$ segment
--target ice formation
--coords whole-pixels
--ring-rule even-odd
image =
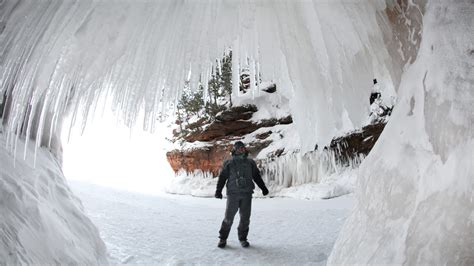
[[[110,95],[125,124],[134,125],[140,110],[145,110],[144,127],[153,130],[156,119],[166,104],[175,102],[186,79],[195,85],[209,77],[212,63],[228,49],[233,51],[233,69],[241,69],[243,65],[252,73],[274,81],[286,93],[301,142],[301,151],[313,150],[315,143],[326,144],[340,128],[361,126],[367,117],[366,105],[373,77],[386,81],[385,85],[393,94],[398,84],[402,67],[385,45],[384,38],[389,30],[383,22],[384,1],[210,1],[205,3],[196,0],[178,1],[64,1],[0,0],[0,102],[6,107],[2,119],[7,137],[6,145],[16,151],[21,133],[36,140],[36,151],[40,145],[53,146],[65,113],[70,112],[73,117],[86,117],[96,109],[99,95]],[[472,264],[473,187],[472,86],[472,42],[473,8],[472,1],[431,1],[424,21],[423,44],[416,62],[403,77],[398,103],[392,119],[375,148],[362,165],[357,208],[346,224],[330,259],[329,263]],[[234,71],[233,80],[238,80],[240,74]],[[233,93],[238,94],[236,81]],[[25,155],[30,149],[25,145]]]
[[[87,117],[96,107],[98,95],[105,94],[114,98],[114,107],[120,111],[126,124],[133,125],[141,108],[145,110],[144,127],[152,129],[164,103],[175,101],[186,78],[196,85],[198,80],[205,81],[209,76],[212,63],[227,49],[233,49],[233,69],[247,68],[252,74],[264,76],[266,80],[273,80],[285,91],[295,112],[294,119],[300,135],[304,138],[302,150],[311,150],[317,142],[327,143],[338,129],[343,127],[343,112],[354,126],[361,126],[366,116],[366,102],[372,78],[376,76],[390,86],[398,81],[394,64],[385,47],[382,30],[378,23],[385,4],[379,1],[347,2],[305,1],[172,1],[56,1],[10,0],[1,2],[0,16],[1,20],[0,50],[1,68],[0,95],[6,95],[6,128],[9,144],[14,144],[14,133],[20,131],[39,140],[37,146],[50,143],[61,124],[62,115],[68,111],[77,116]],[[238,79],[238,71],[233,72],[234,81]],[[238,94],[236,81],[233,93]]]
[[[402,77],[399,93],[400,100],[391,119],[371,153],[361,165],[357,189],[358,202],[354,211],[345,223],[328,263],[334,265],[348,264],[467,265],[474,265],[474,204],[473,200],[474,180],[474,137],[473,133],[474,117],[473,100],[474,68],[472,27],[474,23],[474,6],[472,1],[430,1],[423,19],[423,36],[419,53],[415,62]]]
[[[97,229],[85,214],[79,199],[74,196],[68,186],[58,163],[46,149],[40,149],[37,155],[38,167],[33,168],[33,152],[31,146],[27,160],[17,161],[15,167],[13,163],[14,159],[5,149],[0,148],[0,265],[10,265],[33,264],[37,265],[60,264],[83,264],[94,265],[107,263],[106,249]],[[5,136],[0,132],[0,145],[5,146]],[[23,147],[24,143],[20,141],[19,146]]]
[[[360,163],[363,159],[363,155],[355,158],[347,165],[342,165],[336,162],[336,154],[333,152],[322,151],[324,152],[315,151],[304,154],[298,153],[291,154],[273,159],[269,159],[264,162],[265,166],[264,170],[262,172],[262,176],[265,181],[272,182],[279,186],[287,187],[305,184],[308,183],[319,183],[333,174],[347,170],[357,168]]]

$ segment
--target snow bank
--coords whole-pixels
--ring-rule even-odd
[[[106,249],[97,229],[85,215],[81,203],[72,193],[68,187],[58,164],[51,154],[43,149],[38,150],[37,167],[33,169],[32,156],[28,157],[26,161],[17,159],[15,168],[13,156],[5,148],[5,138],[0,132],[0,261],[0,265],[9,264],[107,264]],[[20,142],[19,147],[25,145]],[[28,154],[33,155],[32,150]]]
[[[429,1],[423,21],[423,34],[418,58],[403,76],[400,88],[400,100],[391,119],[374,148],[361,166],[357,189],[357,206],[343,228],[328,262],[333,265],[362,264],[455,265],[474,265],[474,204],[473,200],[474,182],[474,137],[473,133],[474,115],[474,70],[473,57],[474,53],[472,28],[474,24],[474,6],[471,1]]]

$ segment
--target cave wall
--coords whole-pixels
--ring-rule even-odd
[[[474,96],[472,88],[474,81],[472,73],[473,66],[472,49],[474,38],[472,34],[465,34],[472,30],[474,7],[471,1],[429,1],[423,19],[423,30],[420,48],[416,60],[403,74],[399,90],[399,100],[392,117],[374,148],[360,167],[358,184],[356,191],[357,202],[354,210],[345,223],[328,261],[328,265],[367,264],[425,265],[474,265],[474,256],[472,250],[474,242],[474,203],[472,197],[474,186],[474,166],[473,103]]]

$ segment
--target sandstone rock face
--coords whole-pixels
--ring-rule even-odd
[[[398,88],[403,70],[406,66],[413,63],[416,58],[421,41],[421,37],[423,24],[423,16],[427,0],[395,0],[393,1],[386,1],[387,6],[383,13],[383,15],[378,17],[379,22],[378,23],[383,29],[385,26],[384,34],[384,41],[387,47],[387,50],[394,63],[395,67],[392,71],[394,72],[396,79],[394,82],[394,87]]]
[[[217,143],[213,146],[209,146],[186,150],[174,150],[166,153],[167,159],[173,170],[176,172],[183,170],[189,173],[192,173],[197,170],[201,170],[203,172],[210,172],[214,177],[218,175],[222,166],[224,161],[231,158],[231,152],[233,145],[231,142]],[[272,142],[268,140],[261,142],[253,142],[248,144],[247,148],[251,157],[252,157]]]
[[[210,173],[214,176],[218,175],[224,161],[231,157],[230,153],[232,148],[232,138],[213,144],[215,145],[186,150],[174,150],[167,153],[167,159],[174,171],[184,170],[189,173],[199,170]],[[361,129],[333,139],[328,147],[323,149],[332,152],[337,163],[342,166],[346,166],[353,162],[362,156],[367,156],[377,141],[385,126],[385,122],[366,126]],[[256,135],[256,141],[248,144],[249,155],[254,157],[259,152],[271,144],[272,140],[264,140],[272,133],[270,131]],[[284,149],[277,149],[268,155],[272,158],[277,158],[284,154]],[[257,164],[263,169],[265,169],[265,161],[257,160]],[[239,136],[232,135],[237,140]]]
[[[204,172],[210,172],[214,177],[218,175],[221,167],[224,160],[230,158],[230,151],[232,147],[232,143],[227,145],[218,145],[189,150],[174,150],[166,153],[167,158],[173,170],[177,172],[182,169],[190,173],[194,172],[196,170],[200,170]]]
[[[383,130],[385,126],[385,123],[378,123],[376,124],[372,124],[364,127],[360,130],[353,132],[341,137],[334,138],[331,142],[329,149],[335,153],[335,157],[338,163],[342,165],[345,165],[352,161],[361,155],[367,156],[375,144]]]
[[[281,124],[291,124],[293,121],[291,116],[284,117],[280,118],[264,119],[258,122],[249,121],[252,117],[253,113],[257,112],[257,107],[254,105],[246,105],[244,106],[239,106],[233,107],[228,110],[223,112],[216,117],[216,120],[203,129],[189,134],[183,137],[184,140],[191,143],[197,141],[207,142],[225,139],[231,139],[236,136],[240,137],[249,134],[262,127],[272,127]],[[202,120],[188,126],[189,127],[203,126]]]
[[[423,17],[427,0],[397,0],[392,3],[387,5],[385,12],[391,25],[393,42],[395,42],[398,47],[394,50],[404,56],[398,54],[394,57],[400,58],[405,66],[406,63],[411,64],[415,61],[420,44],[423,24]]]
[[[355,182],[355,178],[348,182],[346,174],[350,172],[360,164],[373,148],[383,129],[386,124],[381,123],[367,126],[359,130],[351,132],[339,137],[334,138],[328,146],[323,148],[319,147],[312,151],[302,154],[297,151],[285,151],[282,149],[276,149],[267,154],[267,158],[263,158],[256,161],[265,182],[272,184],[274,189],[281,187],[286,188],[311,183],[315,184],[327,181],[334,177],[333,174],[340,173],[345,173],[338,177],[347,180],[340,183],[351,182]],[[345,185],[336,185],[326,194],[320,198],[331,198],[336,194],[350,192]]]
[[[225,138],[229,138],[233,136],[242,136],[250,133],[258,129],[257,125],[250,121],[236,120],[238,121],[227,121],[223,122],[217,121],[214,123],[210,124],[207,128],[200,132],[190,134],[184,137],[184,140],[188,142],[202,141],[207,142],[207,141],[220,140]]]
[[[179,146],[167,153],[168,161],[175,172],[182,170],[190,174],[199,171],[217,176],[225,160],[231,157],[230,153],[234,142],[240,140],[246,144],[250,157],[255,159],[262,171],[270,167],[267,163],[279,161],[280,157],[286,154],[298,154],[297,148],[289,146],[286,137],[292,137],[295,133],[291,127],[293,120],[289,112],[282,112],[281,105],[278,101],[272,101],[272,97],[276,97],[275,93],[268,93],[262,95],[258,102],[259,107],[253,104],[245,104],[232,107],[218,113],[214,118],[204,117],[195,118],[191,124],[180,125],[184,130],[174,132],[174,139]],[[331,162],[335,161],[339,166],[346,166],[358,164],[362,158],[368,154],[376,142],[384,127],[384,123],[369,125],[359,130],[334,138],[330,144],[322,149],[329,152],[328,156],[334,157]],[[310,157],[320,156],[320,151],[306,154]],[[255,117],[261,118],[257,121]],[[283,162],[286,158],[281,158]]]
[[[181,170],[191,173],[197,170],[210,173],[214,176],[218,175],[222,165],[225,160],[231,157],[230,153],[234,142],[242,139],[247,135],[259,129],[268,127],[269,130],[256,135],[253,141],[246,143],[250,157],[256,157],[258,153],[267,147],[273,142],[269,137],[273,132],[270,128],[277,125],[285,125],[293,123],[291,115],[279,118],[275,118],[263,119],[257,122],[250,120],[254,113],[259,110],[255,105],[247,104],[248,105],[236,106],[222,112],[216,116],[215,120],[209,123],[202,119],[188,125],[187,128],[197,129],[181,137],[186,143],[203,142],[203,145],[187,149],[176,149],[167,153],[167,159],[175,173]],[[282,155],[283,150],[277,154]]]

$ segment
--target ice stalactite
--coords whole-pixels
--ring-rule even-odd
[[[193,85],[210,70],[214,61],[230,48],[233,52],[232,68],[239,69],[249,58],[251,72],[274,81],[291,100],[296,125],[303,140],[302,150],[311,150],[317,142],[326,143],[342,125],[342,112],[346,110],[353,125],[360,126],[366,117],[366,102],[372,78],[376,76],[392,85],[391,69],[399,67],[393,63],[384,45],[381,29],[378,24],[376,14],[385,8],[384,2],[375,1],[352,2],[342,1],[193,1],[56,1],[10,0],[1,3],[0,24],[5,26],[0,36],[0,95],[7,95],[5,129],[9,134],[8,143],[14,143],[14,133],[26,132],[34,138],[45,138],[45,144],[61,123],[61,118],[68,112],[84,117],[94,110],[99,95],[107,94],[113,97],[115,109],[122,114],[123,121],[128,125],[135,124],[140,109],[146,110],[144,127],[151,130],[165,103],[175,102],[189,73],[189,79]],[[238,93],[238,72],[233,71],[234,93]]]
[[[358,167],[364,157],[363,155],[357,156],[345,164],[338,163],[336,158],[337,154],[332,151],[314,151],[303,154],[298,152],[299,153],[288,154],[278,158],[263,160],[262,163],[262,177],[267,183],[275,185],[279,187],[288,187],[311,183],[319,183],[333,174],[338,173],[347,169],[352,169]]]

